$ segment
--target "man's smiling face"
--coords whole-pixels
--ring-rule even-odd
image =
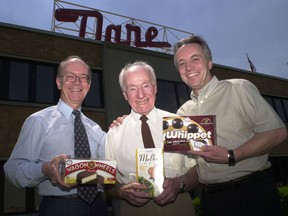
[[[182,79],[187,85],[191,87],[196,94],[198,94],[199,90],[205,86],[211,79],[212,77],[210,71],[212,67],[212,61],[207,60],[201,46],[195,43],[190,43],[192,44],[188,44],[184,45],[178,49],[176,53],[176,57],[177,67],[179,72]]]
[[[78,59],[70,59],[70,60],[66,62],[63,66],[61,74],[61,77],[57,77],[56,82],[57,86],[61,91],[61,99],[71,107],[75,109],[78,109],[81,105],[87,94],[90,88],[90,80],[87,81],[89,82],[84,82],[80,80],[80,77],[89,77],[88,70],[89,70],[86,64],[82,61]],[[71,77],[76,76],[76,77],[74,81],[67,81],[69,76]]]
[[[128,102],[134,112],[144,115],[146,115],[154,108],[156,97],[157,88],[155,82],[154,84],[151,77],[149,77],[149,73],[142,67],[138,67],[134,66],[128,70],[130,71],[125,74],[125,81],[124,79],[125,86],[125,90],[123,93],[125,98]],[[132,71],[133,69],[133,72],[129,72]]]

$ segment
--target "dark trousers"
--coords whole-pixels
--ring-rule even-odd
[[[97,197],[95,201],[91,206],[80,199],[69,199],[63,198],[47,197],[43,196],[39,209],[38,215],[41,216],[93,216],[107,216],[108,214],[106,201],[101,197]]]
[[[202,188],[201,201],[201,206],[202,216],[227,216],[225,215],[234,216],[281,216],[280,196],[277,188],[272,178],[271,172],[266,172],[265,175],[249,179],[233,184],[229,187],[220,187],[218,191],[216,188],[210,190],[209,187],[205,189],[204,187]]]

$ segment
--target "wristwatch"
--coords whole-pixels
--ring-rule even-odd
[[[183,181],[181,177],[180,176],[180,181],[181,181],[180,185],[180,189],[179,192],[182,193],[186,191],[186,185]]]
[[[236,164],[234,154],[233,150],[228,150],[228,165],[231,166],[235,166],[235,162]]]

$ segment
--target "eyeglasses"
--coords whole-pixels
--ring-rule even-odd
[[[60,75],[57,77],[65,77],[65,80],[68,82],[75,82],[78,77],[81,83],[86,83],[90,82],[91,78],[87,75],[80,75],[80,76],[70,73],[72,74]]]

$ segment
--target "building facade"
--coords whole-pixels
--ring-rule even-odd
[[[5,191],[0,198],[0,213],[8,213],[21,211],[26,212],[34,212],[39,202],[39,197],[33,188],[16,188],[4,179],[3,165],[8,158],[16,142],[24,120],[31,114],[39,110],[57,103],[59,99],[59,93],[55,82],[58,64],[69,55],[77,55],[83,58],[92,68],[92,82],[91,89],[83,105],[83,112],[101,126],[106,132],[112,120],[130,112],[130,108],[124,99],[118,81],[118,75],[125,64],[137,60],[141,60],[149,62],[155,70],[158,82],[157,107],[174,112],[189,98],[190,90],[182,81],[173,63],[173,55],[124,45],[90,39],[81,38],[48,31],[39,30],[12,25],[0,23],[0,106],[0,123],[2,127],[0,134],[0,146],[1,172],[0,183],[1,191]],[[261,93],[272,106],[287,125],[288,121],[288,80],[214,64],[212,71],[219,79],[242,78],[249,80],[256,85]],[[270,158],[275,168],[275,179],[280,182],[287,182],[287,169],[288,141],[270,152]],[[18,193],[20,198],[16,199],[11,194]]]

